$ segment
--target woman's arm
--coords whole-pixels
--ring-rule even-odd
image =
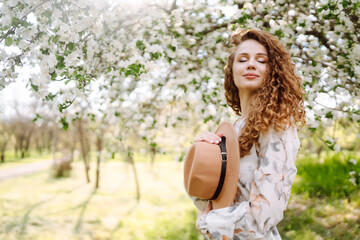
[[[260,142],[259,164],[253,173],[254,177],[249,189],[250,194],[249,200],[238,203],[231,207],[213,210],[206,215],[201,217],[199,223],[199,227],[202,232],[206,232],[211,235],[213,239],[223,239],[223,235],[231,239],[235,236],[240,238],[255,239],[260,239],[265,237],[283,218],[283,214],[288,202],[292,185],[297,171],[295,165],[295,160],[300,144],[295,127],[291,127],[286,129],[282,136],[278,136],[273,129],[270,129],[268,134],[260,136],[259,144]]]

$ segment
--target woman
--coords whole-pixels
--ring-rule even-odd
[[[300,144],[297,134],[296,124],[304,125],[305,121],[305,113],[303,105],[303,92],[301,88],[301,80],[295,73],[291,58],[277,38],[266,32],[258,30],[243,30],[234,34],[231,39],[234,45],[225,68],[225,80],[224,84],[227,103],[240,117],[234,125],[239,137],[239,144],[241,157],[237,193],[232,206],[213,210],[210,202],[193,198],[195,205],[202,211],[197,220],[197,228],[204,235],[205,239],[281,239],[276,226],[283,218],[283,214],[289,199],[292,184],[296,174],[295,160]],[[202,141],[217,144],[221,141],[221,135],[206,132],[201,134],[196,138],[196,142]]]

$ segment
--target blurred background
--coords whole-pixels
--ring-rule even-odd
[[[299,131],[301,146],[296,163],[298,170],[284,219],[277,227],[284,239],[360,239],[360,62],[359,1],[289,1],[171,0],[135,1],[3,0],[0,6],[0,239],[202,239],[195,227],[197,211],[185,192],[183,185],[183,161],[187,150],[197,135],[203,131],[214,131],[221,120],[235,121],[237,117],[226,104],[223,86],[223,70],[231,47],[230,36],[237,29],[259,28],[275,34],[287,48],[303,81],[307,122]]]

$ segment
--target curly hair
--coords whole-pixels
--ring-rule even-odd
[[[267,133],[270,126],[274,128],[276,132],[280,133],[288,126],[294,126],[295,124],[304,125],[305,121],[304,99],[303,98],[304,92],[301,86],[301,78],[295,74],[295,66],[291,61],[290,55],[285,49],[278,39],[278,38],[266,32],[259,30],[252,29],[250,30],[242,30],[233,34],[230,40],[234,46],[228,58],[228,61],[224,69],[225,73],[225,79],[224,83],[226,100],[229,106],[234,110],[237,115],[242,116],[238,89],[234,83],[233,72],[234,55],[237,48],[243,41],[252,39],[257,41],[266,48],[268,59],[268,63],[267,76],[262,86],[257,90],[255,94],[250,100],[249,112],[247,113],[246,122],[239,137],[239,144],[241,156],[249,155],[253,144],[259,145],[259,139],[260,133]]]

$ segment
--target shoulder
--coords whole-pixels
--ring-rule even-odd
[[[286,145],[290,144],[297,148],[301,147],[300,146],[300,141],[298,137],[297,131],[297,127],[293,124],[291,125],[287,125],[281,132],[277,132],[273,127],[269,127],[268,131],[266,133],[262,132],[260,133],[259,140],[259,144],[262,145],[270,144],[270,142],[275,141],[279,141]]]
[[[234,126],[234,127],[237,133],[239,134],[240,130],[242,129],[246,122],[246,118],[239,118],[235,121]]]

